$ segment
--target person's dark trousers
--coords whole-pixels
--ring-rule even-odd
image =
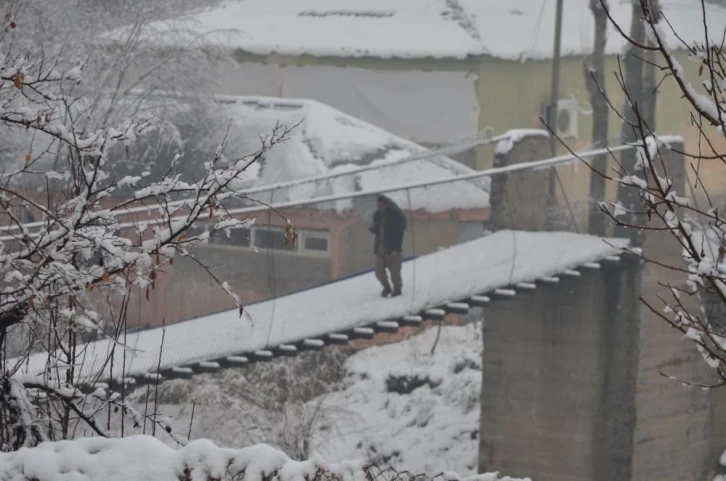
[[[391,287],[386,269],[390,272],[391,283],[393,284],[393,294],[397,295],[401,293],[402,285],[401,271],[402,263],[402,256],[400,252],[394,252],[387,254],[380,252],[376,255],[375,272],[377,278],[383,287],[385,292],[391,292]]]

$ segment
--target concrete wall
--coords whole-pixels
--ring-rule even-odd
[[[564,281],[559,287],[541,287],[531,295],[521,294],[510,302],[496,302],[487,310],[484,337],[482,403],[480,437],[480,471],[500,471],[512,476],[529,476],[538,481],[594,480],[650,481],[706,479],[714,474],[718,456],[726,446],[726,415],[722,407],[726,399],[726,389],[709,390],[683,386],[663,375],[676,377],[691,383],[713,383],[714,378],[692,342],[686,340],[640,300],[650,303],[658,313],[664,306],[657,296],[669,294],[661,284],[684,287],[685,276],[680,272],[626,255],[618,265],[603,263],[601,271],[585,271],[581,279]],[[681,265],[681,248],[673,238],[661,232],[645,231],[639,234],[646,256],[674,266]],[[492,196],[492,218],[500,220],[498,227],[527,227],[532,224],[504,213],[522,211],[529,205],[517,197]],[[678,193],[683,192],[686,175],[684,158],[670,150],[662,159]],[[693,314],[700,311],[697,298],[683,295],[683,301]]]
[[[726,390],[716,390],[706,393],[695,387],[684,387],[663,377],[664,373],[690,383],[713,384],[715,379],[691,341],[684,340],[680,332],[669,328],[660,316],[644,305],[641,309],[640,340],[638,356],[638,379],[635,403],[638,408],[638,420],[634,433],[635,442],[633,471],[634,479],[653,479],[674,480],[691,478],[693,473],[701,473],[706,480],[704,467],[713,468],[721,450],[726,448],[724,433],[726,415],[716,408],[726,401]],[[661,313],[663,305],[659,295],[670,301],[674,300],[663,284],[686,290],[685,274],[654,263],[643,263],[642,268],[642,298]],[[647,231],[643,241],[643,248],[648,258],[660,260],[670,265],[681,265],[681,245],[671,235]],[[685,187],[687,175],[683,156],[672,151],[663,151],[662,160],[677,192],[681,193]],[[698,297],[684,295],[681,300],[690,313],[699,314],[700,306]],[[674,150],[683,150],[683,144],[673,143]],[[661,222],[654,219],[649,225],[658,227]],[[676,458],[678,463],[664,462]],[[688,446],[688,456],[684,452],[684,446]]]
[[[622,386],[624,380],[611,378],[618,347],[612,340],[603,346],[602,338],[612,320],[605,307],[603,276],[590,273],[582,279],[567,281],[559,287],[539,289],[532,294],[506,302],[495,302],[487,311],[484,330],[483,379],[480,437],[480,471],[499,471],[515,477],[528,476],[535,480],[579,481],[601,479],[625,480],[628,469],[627,457],[603,448],[610,446],[627,450],[628,438],[615,432],[620,423],[611,418],[614,398],[632,397],[632,390]],[[600,471],[607,475],[598,478]]]
[[[498,471],[513,476],[529,476],[536,481],[603,481],[707,479],[726,444],[722,409],[725,391],[687,388],[660,375],[660,371],[694,382],[702,381],[709,372],[693,345],[663,323],[650,319],[637,297],[648,294],[642,287],[648,270],[630,256],[617,265],[604,264],[601,271],[590,271],[575,281],[569,280],[557,287],[544,287],[508,302],[495,302],[487,311],[484,333],[483,374],[480,438],[480,471]]]

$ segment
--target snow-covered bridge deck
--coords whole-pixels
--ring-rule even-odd
[[[627,245],[627,240],[601,238],[569,233],[502,231],[409,261],[403,266],[404,294],[399,298],[381,299],[379,284],[370,273],[249,306],[245,317],[240,318],[238,310],[227,311],[167,326],[128,334],[124,348],[108,340],[92,342],[82,356],[81,377],[101,381],[126,379],[141,382],[161,378],[190,376],[197,373],[269,359],[277,355],[291,355],[301,350],[321,349],[327,344],[346,344],[349,339],[371,337],[375,332],[396,330],[399,325],[414,325],[426,319],[441,319],[446,312],[468,311],[469,305],[486,304],[488,296],[511,296],[517,288],[532,289],[537,281],[554,283],[558,275],[575,276],[577,266],[596,267],[591,263],[602,260],[615,260]],[[45,371],[47,356],[32,356],[21,374],[32,375]],[[113,349],[113,363],[107,361]]]

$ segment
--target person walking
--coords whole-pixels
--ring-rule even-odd
[[[372,224],[369,228],[374,235],[375,273],[376,277],[383,287],[382,296],[387,298],[390,294],[394,297],[401,295],[402,287],[401,269],[402,263],[402,248],[404,233],[407,227],[406,217],[398,205],[386,196],[380,195],[377,200],[377,209],[374,215]],[[390,274],[392,286],[389,282],[387,269]]]

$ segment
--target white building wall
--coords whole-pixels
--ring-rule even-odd
[[[477,132],[478,106],[474,83],[475,75],[462,72],[391,71],[329,66],[283,66],[246,63],[230,68],[220,76],[222,94],[235,95],[250,95],[314,99],[410,140],[427,144],[448,143]]]

